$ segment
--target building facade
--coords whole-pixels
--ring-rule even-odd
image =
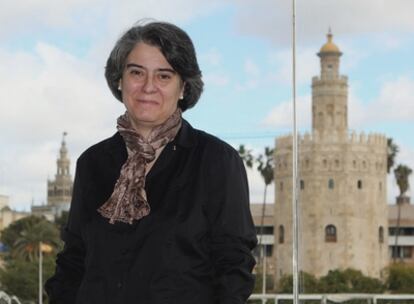
[[[342,54],[337,46],[333,42],[333,37],[330,32],[318,55],[320,59],[320,75],[312,78],[312,132],[298,137],[298,169],[299,175],[297,191],[299,200],[300,220],[300,270],[319,276],[325,275],[329,270],[351,268],[360,270],[366,275],[380,278],[388,260],[386,181],[387,138],[378,134],[357,134],[348,130],[348,81],[346,76],[340,75],[340,58]],[[292,135],[277,138],[275,148],[275,248],[276,282],[283,274],[292,274]]]

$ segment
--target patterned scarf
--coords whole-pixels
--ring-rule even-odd
[[[150,213],[150,207],[148,203],[145,188],[146,165],[150,163],[155,159],[157,150],[163,147],[173,140],[180,129],[182,120],[181,115],[181,111],[178,107],[175,112],[162,124],[153,129],[147,139],[138,134],[132,126],[128,112],[118,118],[117,123],[117,128],[126,143],[128,154],[128,158],[121,168],[120,175],[115,185],[114,190],[110,197],[102,206],[98,208],[98,212],[104,217],[109,219],[109,223],[113,224],[117,221],[132,224],[133,220],[138,220]]]

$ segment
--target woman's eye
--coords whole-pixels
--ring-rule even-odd
[[[160,80],[165,81],[171,79],[172,76],[169,74],[159,74],[158,76]]]
[[[142,76],[143,74],[143,72],[139,70],[131,70],[130,73],[131,75],[138,76]]]

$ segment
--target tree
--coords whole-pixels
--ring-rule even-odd
[[[409,189],[409,176],[412,172],[411,168],[405,165],[400,164],[395,170],[394,168],[394,174],[397,184],[399,188],[400,192],[399,198],[397,198],[397,206],[398,210],[396,230],[394,248],[395,252],[393,255],[393,261],[395,262],[397,257],[398,239],[400,230],[401,212],[401,206],[405,192]]]
[[[320,278],[320,284],[321,292],[328,293],[382,293],[385,289],[385,288],[381,281],[377,279],[368,277],[362,274],[362,272],[358,270],[348,268],[344,270],[335,270],[329,271],[327,275]]]
[[[301,292],[304,293],[310,294],[315,293],[319,293],[320,291],[320,284],[317,278],[313,275],[303,271],[300,271],[299,277],[300,277],[301,288]],[[278,285],[278,293],[292,293],[293,291],[293,276],[291,275],[284,275],[280,280]]]
[[[240,156],[248,168],[252,168],[253,167],[254,159],[253,154],[252,156],[251,150],[247,150],[244,145],[240,145],[238,149],[238,152]]]
[[[266,281],[267,276],[266,273],[266,266],[264,261],[266,252],[264,246],[262,246],[262,240],[264,221],[265,211],[265,207],[267,195],[267,187],[273,182],[274,178],[274,166],[273,159],[274,149],[268,148],[270,147],[265,147],[264,154],[261,154],[256,158],[252,155],[251,150],[247,150],[244,145],[240,145],[238,151],[239,155],[243,160],[247,167],[252,168],[255,162],[257,165],[257,169],[262,177],[264,181],[264,193],[263,198],[262,213],[261,217],[259,234],[260,234],[259,242],[258,246],[260,251],[260,258],[259,262],[263,264],[263,284],[262,282],[263,289],[263,293],[265,293],[267,284]]]
[[[2,232],[1,240],[10,250],[10,257],[17,259],[21,258],[31,262],[38,258],[39,246],[41,242],[49,245],[56,250],[60,249],[61,245],[59,236],[59,232],[55,224],[48,221],[42,217],[30,216],[21,219],[13,223]]]
[[[395,158],[397,154],[399,151],[399,147],[394,143],[392,138],[387,138],[387,173],[390,173],[391,168],[394,166]]]
[[[30,261],[19,259],[15,259],[13,260],[9,260],[0,271],[0,278],[2,289],[3,290],[10,295],[16,295],[20,300],[31,301],[32,304],[38,299],[38,261]],[[43,262],[43,268],[44,278],[47,279],[53,275],[55,267],[55,256],[46,256]]]
[[[414,266],[401,263],[397,263],[399,264],[394,264],[387,268],[387,277],[386,281],[387,289],[393,293],[414,293]]]
[[[409,177],[412,173],[412,169],[405,165],[400,164],[394,171],[395,178],[400,191],[400,196],[403,196],[405,193],[409,188]]]

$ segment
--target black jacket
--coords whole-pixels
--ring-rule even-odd
[[[71,209],[68,222],[62,234],[65,245],[63,251],[57,255],[56,274],[46,282],[46,290],[50,297],[50,303],[91,304],[136,304],[216,304],[244,303],[253,290],[254,280],[251,271],[255,262],[250,252],[256,244],[256,235],[249,208],[248,187],[244,166],[237,153],[232,147],[212,136],[193,128],[184,120],[183,126],[174,140],[167,145],[148,174],[146,180],[146,191],[151,210],[150,214],[132,225],[121,223],[111,224],[95,210],[108,199],[112,192],[121,168],[127,157],[126,147],[120,133],[89,148],[78,158]]]

